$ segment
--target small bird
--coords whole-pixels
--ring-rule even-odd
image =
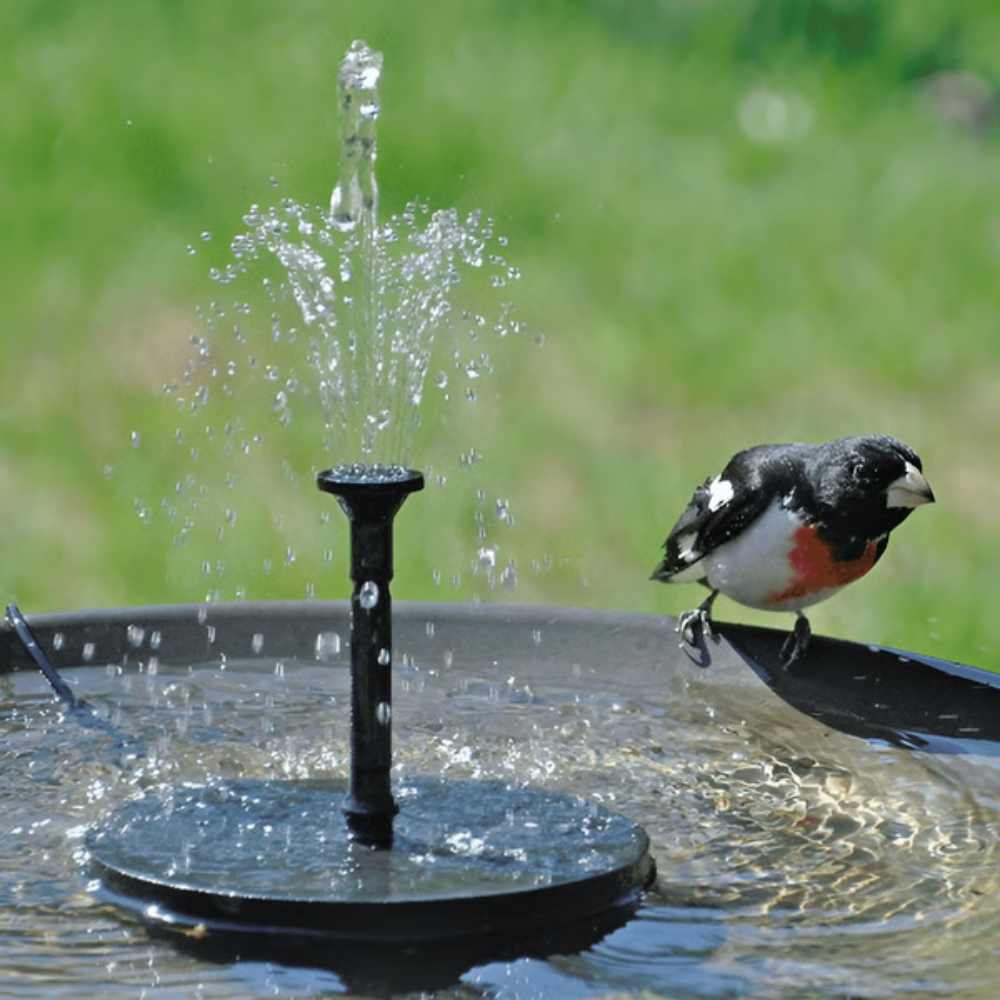
[[[802,609],[826,599],[867,573],[884,554],[890,534],[918,506],[934,502],[933,492],[923,474],[921,459],[906,445],[884,434],[845,437],[822,444],[774,444],[754,446],[736,454],[721,473],[700,485],[664,543],[665,555],[651,579],[671,583],[701,582],[712,591],[700,607],[677,618],[682,648],[700,664],[708,660],[700,641],[705,632],[711,635],[711,609],[719,593],[752,608],[797,613],[795,628],[780,653],[787,668],[803,657],[808,648],[812,631]]]

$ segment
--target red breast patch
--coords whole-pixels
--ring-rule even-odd
[[[834,559],[827,545],[818,538],[816,526],[806,525],[799,528],[794,535],[794,546],[787,557],[794,573],[792,583],[785,589],[769,597],[766,603],[775,606],[825,590],[842,587],[860,578],[870,570],[877,560],[879,540],[872,541],[860,557],[851,561],[838,561]]]

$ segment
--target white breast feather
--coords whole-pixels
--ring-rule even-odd
[[[701,570],[711,587],[742,604],[757,608],[767,608],[766,598],[787,588],[791,582],[791,570],[788,560],[788,554],[794,546],[794,533],[803,523],[802,519],[777,501],[736,538],[720,546],[701,559]]]

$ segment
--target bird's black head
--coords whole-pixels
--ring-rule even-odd
[[[923,475],[921,459],[906,444],[886,435],[864,435],[831,441],[816,450],[811,476],[816,500],[824,511],[823,521],[832,529],[871,539],[884,535],[900,524],[916,506],[934,502],[933,492]]]

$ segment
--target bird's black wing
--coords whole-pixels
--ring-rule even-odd
[[[720,475],[709,479],[696,490],[690,502],[670,532],[664,544],[665,556],[651,578],[665,582],[685,575],[688,571],[697,572],[696,566],[705,555],[734,537],[755,521],[776,498],[790,494],[797,484],[796,470],[801,468],[803,452],[809,445],[761,445],[743,451],[734,456]],[[695,574],[686,578],[693,581],[699,579]]]

